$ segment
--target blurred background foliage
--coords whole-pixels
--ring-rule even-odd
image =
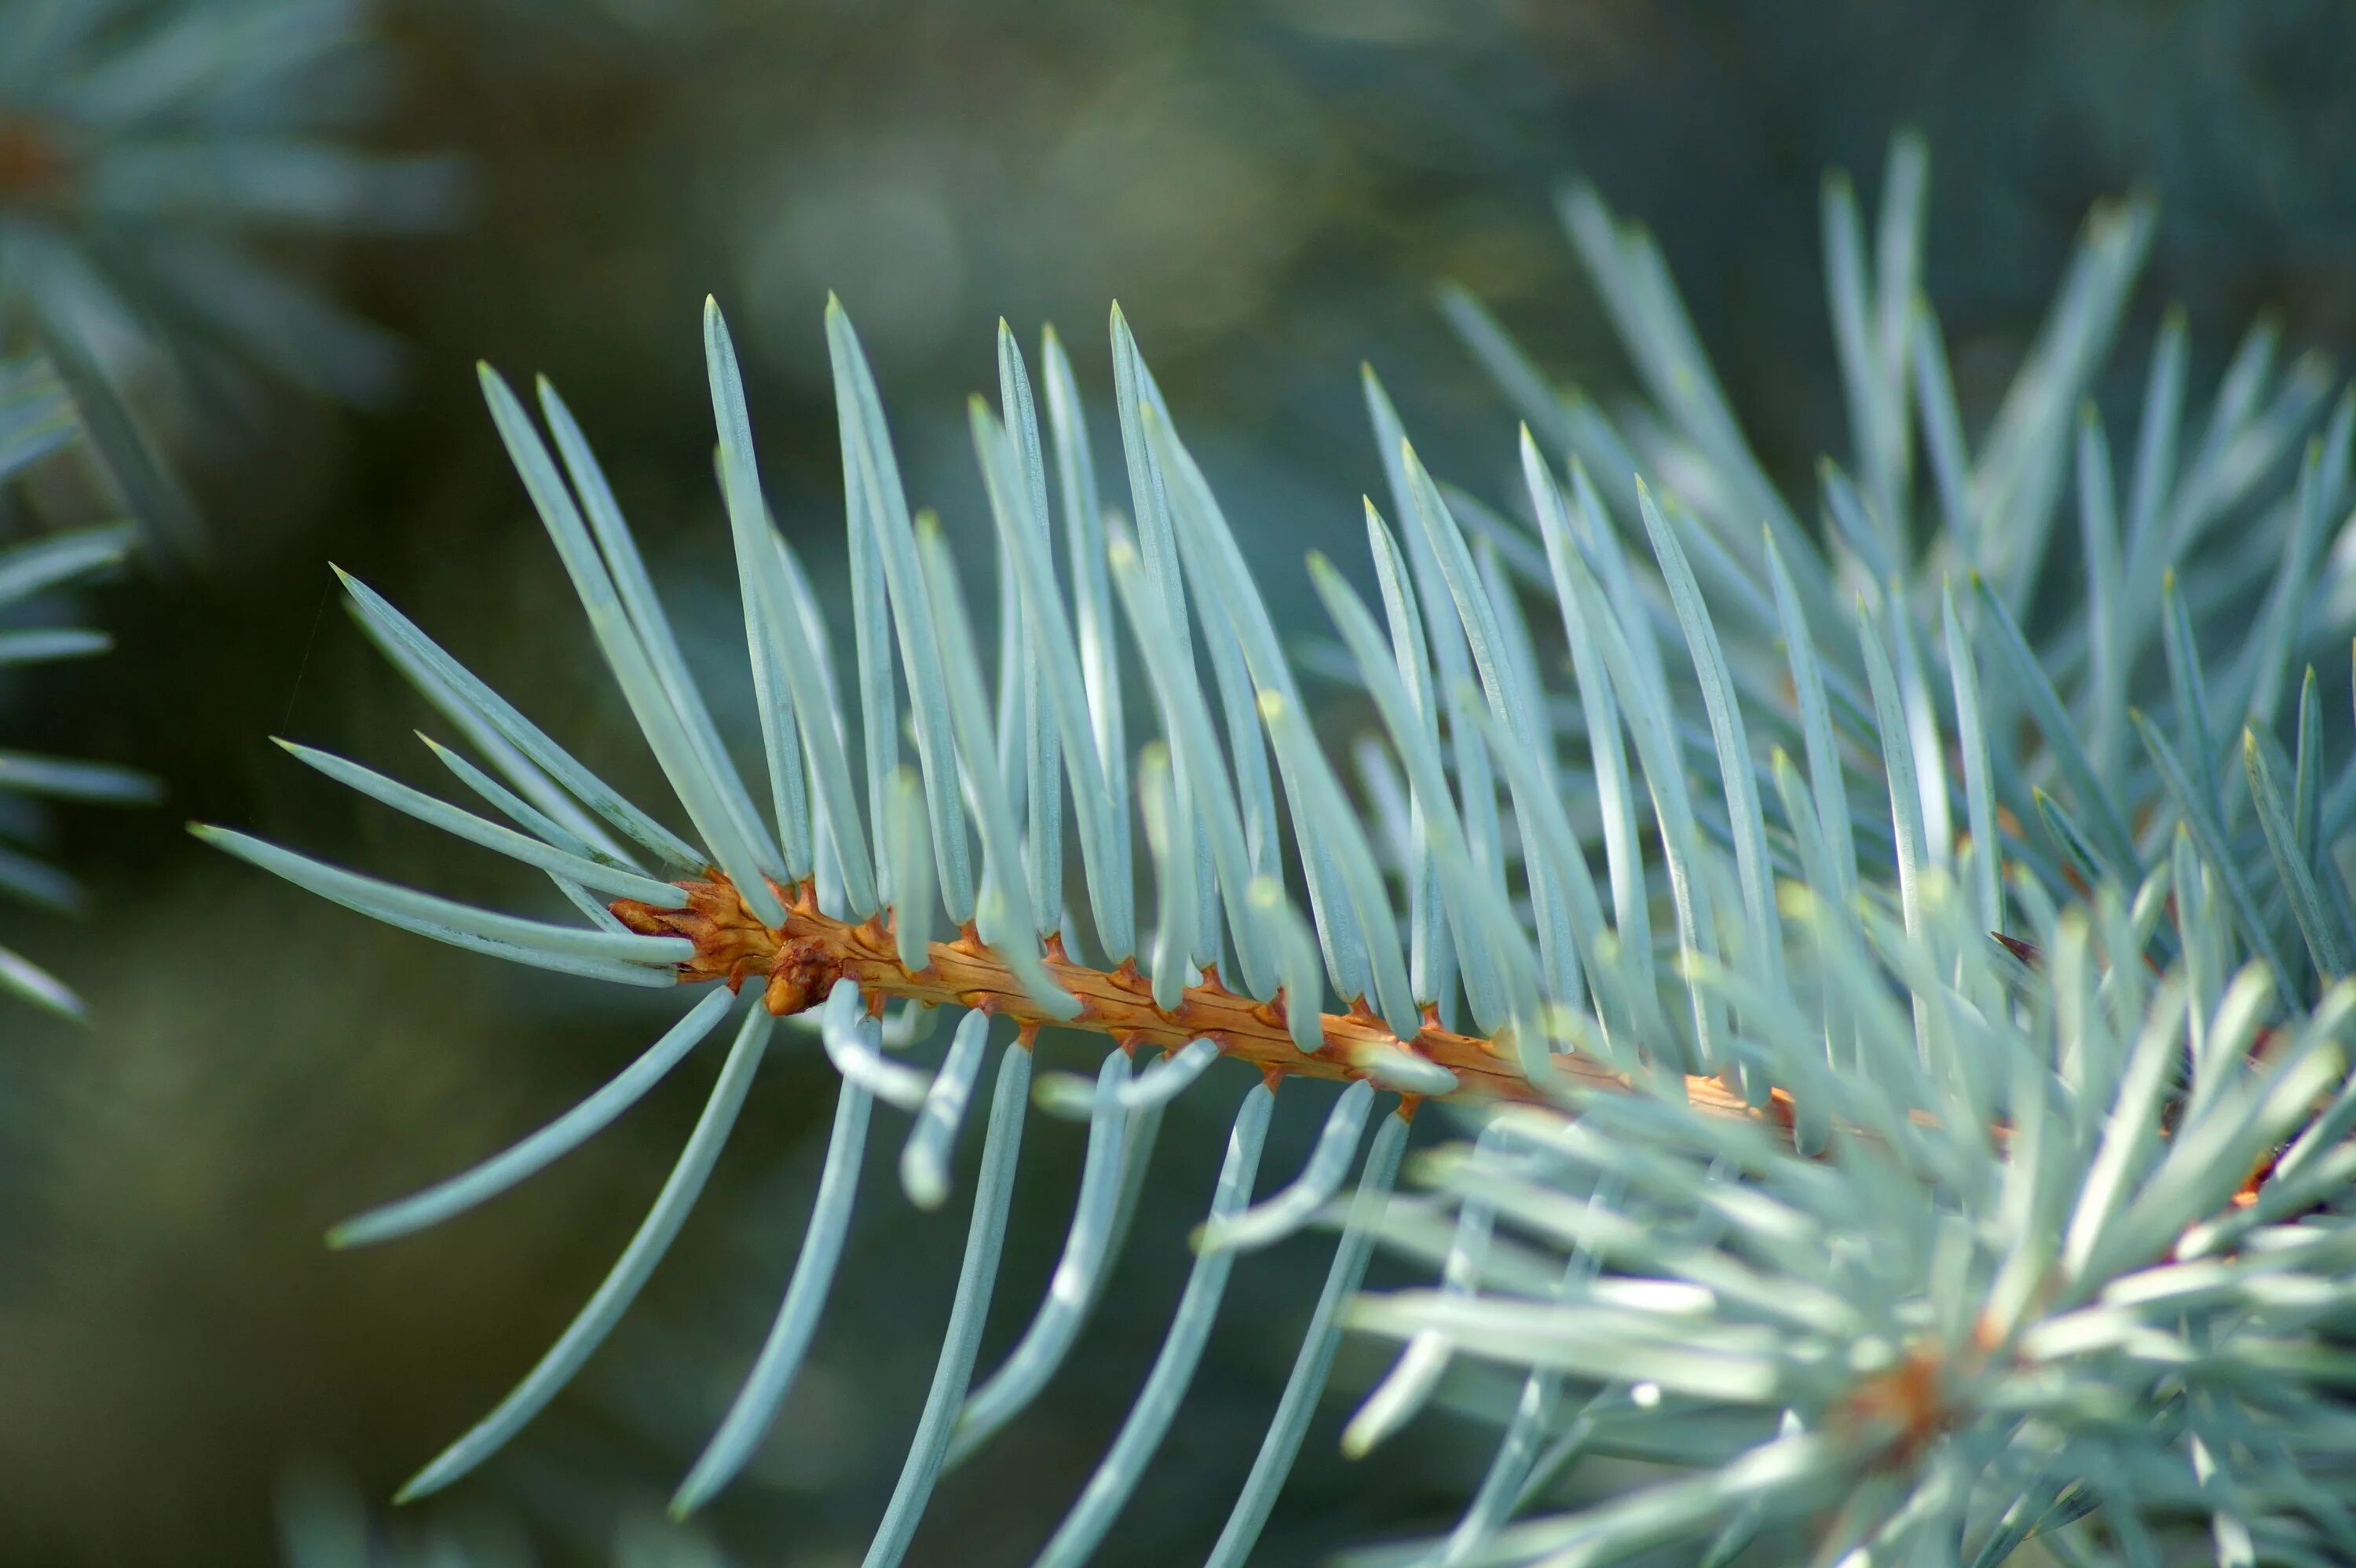
[[[374,583],[621,786],[660,797],[473,390],[472,359],[553,377],[594,441],[683,626],[704,625],[715,680],[741,659],[693,313],[714,292],[738,324],[773,501],[822,581],[842,524],[819,310],[839,290],[878,363],[914,495],[939,506],[969,563],[986,559],[960,399],[992,381],[991,325],[1056,321],[1098,398],[1106,305],[1119,297],[1279,604],[1313,547],[1358,560],[1356,495],[1377,478],[1354,371],[1376,362],[1436,470],[1484,483],[1512,459],[1512,421],[1429,308],[1440,279],[1468,283],[1558,373],[1609,389],[1624,373],[1552,217],[1551,189],[1575,172],[1655,229],[1770,470],[1800,476],[1841,426],[1818,268],[1815,187],[1829,165],[1873,180],[1891,126],[1919,125],[1933,154],[1928,270],[1965,405],[1982,408],[2017,360],[2089,203],[2139,183],[2164,198],[2141,306],[2190,305],[2198,386],[2257,311],[2342,358],[2356,333],[2356,14],[2321,0],[1760,4],[1410,0],[967,5],[789,0],[410,0],[375,12],[367,108],[337,134],[380,155],[459,159],[469,196],[455,224],[417,233],[265,236],[255,253],[402,351],[361,409],[303,393],[334,379],[279,372],[237,396],[142,402],[204,522],[209,561],[103,591],[120,653],[9,692],[9,744],[134,763],[171,782],[167,811],[56,823],[57,851],[94,883],[93,915],[39,948],[93,1005],[86,1032],[9,1011],[0,1029],[0,1555],[12,1563],[267,1562],[275,1488],[290,1463],[322,1467],[377,1499],[500,1395],[594,1285],[691,1123],[703,1086],[688,1072],[610,1134],[491,1210],[378,1253],[327,1253],[328,1221],[461,1166],[565,1106],[644,1043],[656,1015],[616,1011],[610,993],[429,947],[209,856],[178,831],[184,816],[234,822],[413,882],[531,903],[530,885],[310,777],[262,740],[290,734],[423,779],[423,711],[329,606],[329,559]],[[437,1531],[496,1562],[655,1561],[653,1514],[756,1348],[814,1180],[831,1077],[817,1052],[788,1044],[756,1086],[740,1144],[643,1304],[575,1389],[479,1479],[384,1528],[423,1552]],[[810,1367],[753,1473],[697,1529],[735,1562],[851,1562],[879,1511],[929,1369],[963,1214],[917,1215],[877,1191]],[[1025,1562],[1118,1419],[1168,1316],[1226,1103],[1211,1093],[1173,1112],[1139,1232],[1084,1354],[1017,1437],[946,1484],[915,1561]],[[1173,1443],[1107,1552],[1122,1563],[1197,1561],[1248,1459],[1323,1263],[1305,1243],[1247,1263]],[[1260,1552],[1270,1563],[1450,1515],[1479,1456],[1439,1419],[1354,1467],[1334,1457],[1329,1411]],[[1035,1123],[1001,1299],[1033,1297],[1062,1236],[1080,1139]],[[273,7],[205,0],[190,48]],[[1314,1130],[1300,1103],[1280,1117],[1272,1170]]]

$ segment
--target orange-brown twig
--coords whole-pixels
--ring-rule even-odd
[[[610,912],[638,934],[686,937],[695,944],[694,957],[678,966],[683,983],[761,981],[766,1006],[776,1017],[797,1014],[821,1003],[838,978],[852,978],[874,1014],[894,997],[931,1005],[953,1003],[1016,1020],[1026,1041],[1042,1027],[1069,1028],[1108,1037],[1126,1050],[1175,1051],[1194,1039],[1210,1038],[1226,1055],[1251,1063],[1271,1078],[1294,1075],[1331,1080],[1378,1079],[1356,1059],[1366,1045],[1403,1048],[1454,1072],[1459,1085],[1449,1098],[1537,1102],[1543,1097],[1494,1040],[1441,1029],[1429,1006],[1423,1029],[1403,1040],[1359,997],[1346,1013],[1322,1015],[1323,1044],[1314,1053],[1299,1051],[1289,1031],[1282,996],[1264,1003],[1228,989],[1210,969],[1173,1010],[1160,1008],[1132,961],[1103,971],[1069,961],[1057,939],[1049,938],[1044,966],[1080,1004],[1076,1016],[1057,1019],[1030,998],[1008,965],[969,926],[954,941],[930,944],[928,964],[913,972],[901,961],[892,928],[881,915],[855,924],[819,912],[811,884],[770,888],[787,910],[784,923],[771,928],[752,913],[727,876],[714,869],[704,879],[678,882],[689,897],[684,908],[665,909],[630,899],[613,901]],[[1775,1088],[1766,1107],[1754,1107],[1719,1078],[1688,1074],[1684,1085],[1690,1104],[1705,1112],[1760,1121],[1791,1138],[1794,1125],[1791,1096]],[[1629,1078],[1590,1057],[1557,1051],[1551,1059],[1558,1072],[1589,1089],[1626,1090]],[[2270,1152],[2250,1174],[2233,1201],[2246,1207],[2273,1166]],[[2034,965],[2042,956],[2032,945],[1999,935],[1996,939]],[[1917,1109],[1912,1119],[1932,1125],[1932,1115]],[[2001,1141],[2010,1129],[1999,1121],[1991,1131]],[[1850,1136],[1874,1136],[1859,1128],[1843,1127]]]
[[[926,965],[912,971],[901,961],[890,926],[880,917],[855,924],[819,912],[810,885],[772,889],[787,910],[783,924],[772,928],[753,914],[726,877],[715,871],[703,880],[680,883],[690,901],[676,911],[623,899],[610,906],[617,918],[638,933],[685,936],[696,944],[695,957],[680,966],[683,981],[762,982],[769,1011],[783,1017],[819,1004],[840,977],[856,981],[873,1011],[894,997],[929,1004],[955,1003],[1015,1019],[1027,1032],[1055,1025],[1108,1036],[1128,1050],[1174,1051],[1194,1039],[1209,1038],[1226,1053],[1270,1073],[1341,1080],[1373,1077],[1355,1059],[1366,1045],[1404,1048],[1455,1073],[1462,1098],[1531,1101],[1540,1095],[1493,1040],[1440,1029],[1431,1017],[1412,1039],[1402,1040],[1361,998],[1345,1013],[1322,1015],[1323,1043],[1314,1053],[1299,1051],[1289,1032],[1282,997],[1265,1003],[1232,991],[1210,970],[1173,1010],[1156,1007],[1149,985],[1130,961],[1106,971],[1074,963],[1051,940],[1044,967],[1081,1005],[1076,1017],[1057,1020],[1029,997],[1007,964],[969,928],[954,941],[933,943]],[[1781,1097],[1765,1112],[1755,1111],[1718,1078],[1688,1078],[1688,1095],[1704,1107],[1788,1125],[1788,1104]],[[1626,1088],[1626,1077],[1590,1058],[1558,1053],[1555,1063],[1566,1076],[1595,1088]]]

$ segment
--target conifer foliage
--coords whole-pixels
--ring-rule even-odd
[[[112,645],[104,632],[55,624],[44,601],[52,592],[102,572],[122,561],[134,547],[134,531],[128,525],[108,525],[58,532],[0,547],[0,674],[105,652]],[[0,834],[21,841],[39,837],[50,802],[140,805],[157,796],[153,779],[112,764],[0,748]],[[52,366],[41,358],[0,362],[0,501],[17,475],[76,440],[80,426],[73,405]],[[0,898],[49,918],[80,913],[85,900],[73,877],[27,851],[0,842]],[[0,945],[0,990],[70,1019],[84,1017],[83,1004],[65,984],[12,949]]]
[[[794,1384],[854,1224],[864,1146],[893,1136],[909,1201],[948,1202],[962,1124],[982,1121],[965,1253],[930,1388],[868,1563],[899,1561],[937,1482],[1036,1400],[1100,1301],[1165,1104],[1187,1092],[1237,1104],[1187,1285],[1132,1407],[1039,1561],[1076,1564],[1098,1548],[1172,1427],[1238,1253],[1320,1224],[1337,1233],[1323,1292],[1211,1561],[1249,1556],[1350,1327],[1402,1347],[1344,1433],[1360,1451],[1418,1415],[1461,1362],[1506,1369],[1496,1447],[1485,1478],[1445,1538],[1366,1549],[1365,1562],[1605,1563],[1667,1544],[1707,1560],[2002,1563],[2026,1539],[2141,1564],[2196,1531],[2223,1563],[2336,1561],[2355,1552],[2336,1329],[2356,1303],[2348,973],[2356,918],[2335,854],[2356,814],[2348,727],[2323,718],[2356,607],[2344,544],[2356,407],[2256,331],[2193,419],[2183,318],[2161,326],[2124,464],[2086,399],[2124,316],[2152,217],[2136,203],[2095,214],[2043,329],[1991,421],[1969,435],[1920,283],[1925,157],[1901,137],[1870,229],[1844,182],[1824,202],[1829,303],[1850,417],[1850,457],[1796,503],[1754,458],[1650,240],[1575,190],[1564,219],[1650,396],[1614,412],[1549,382],[1466,295],[1442,304],[1523,411],[1518,495],[1493,504],[1428,474],[1373,374],[1365,382],[1382,485],[1365,510],[1370,598],[1325,560],[1309,566],[1335,641],[1290,652],[1119,311],[1109,362],[1119,471],[1102,485],[1077,374],[1052,331],[1033,365],[1001,325],[997,396],[969,409],[989,541],[964,550],[905,495],[880,394],[846,314],[829,306],[851,584],[845,646],[766,507],[737,358],[717,306],[705,311],[705,352],[754,689],[760,766],[744,772],[695,680],[587,438],[549,385],[527,400],[486,368],[489,411],[675,802],[627,801],[369,587],[346,577],[356,618],[466,749],[430,741],[468,806],[291,742],[328,776],[551,878],[566,919],[480,909],[211,827],[202,837],[327,898],[421,934],[542,969],[686,995],[676,1024],[589,1100],[482,1166],[340,1226],[339,1243],[384,1242],[489,1199],[593,1136],[707,1040],[730,1041],[679,1163],[604,1284],[512,1394],[415,1476],[404,1496],[458,1481],[539,1413],[614,1328],[687,1220],[781,1020],[814,1034],[841,1078],[823,1175],[774,1328],[675,1502],[691,1510],[737,1475]],[[1090,1129],[1063,1262],[1041,1303],[993,1299],[1012,1179],[1032,1103]],[[1258,1191],[1270,1104],[1341,1083],[1302,1168]],[[1652,1459],[1668,1477],[1585,1508],[1559,1500],[1585,1454]],[[1438,1099],[1478,1135],[1415,1157],[1419,1197],[1392,1199],[1414,1108]],[[1341,767],[1310,715],[1337,678],[1379,722]],[[1094,1079],[1031,1072],[1040,1029],[1101,1041]],[[1369,1252],[1386,1243],[1430,1264],[1428,1287],[1361,1296]],[[984,652],[966,594],[987,548],[1000,638]],[[1000,1365],[977,1357],[993,1310],[1028,1323]]]

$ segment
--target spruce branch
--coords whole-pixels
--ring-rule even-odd
[[[656,989],[711,988],[637,1063],[543,1132],[341,1234],[363,1241],[430,1223],[530,1172],[615,1116],[740,1011],[734,1049],[671,1179],[618,1264],[557,1346],[410,1494],[451,1484],[541,1409],[610,1330],[687,1217],[741,1104],[773,1018],[816,1031],[843,1082],[822,1182],[774,1329],[677,1506],[708,1499],[739,1467],[788,1395],[849,1235],[860,1160],[878,1125],[908,1116],[908,1196],[941,1203],[994,1019],[1014,1026],[1002,1055],[958,1300],[871,1568],[899,1561],[945,1469],[992,1441],[1045,1386],[1098,1304],[1164,1105],[1233,1057],[1253,1068],[1183,1301],[1048,1561],[1095,1550],[1171,1429],[1235,1252],[1340,1223],[1324,1299],[1217,1553],[1248,1554],[1344,1323],[1403,1343],[1347,1431],[1357,1452],[1438,1403],[1469,1398],[1449,1374],[1469,1361],[1515,1371],[1519,1396],[1478,1493],[1446,1539],[1373,1552],[1381,1562],[1599,1563],[1677,1544],[1989,1563],[2036,1532],[2108,1532],[2133,1559],[2153,1531],[2201,1520],[2222,1540],[2311,1555],[2356,1533],[2305,1470],[2344,1464],[2351,1432],[2330,1392],[2345,1374],[2356,927],[2334,850],[2356,829],[2356,769],[2332,781],[2312,667],[2277,740],[2289,674],[2356,629],[2355,400],[2292,459],[2327,390],[2319,365],[2278,379],[2263,333],[2230,368],[2188,443],[2181,323],[2156,351],[2125,483],[2098,420],[2080,413],[2118,326],[2151,215],[2144,203],[2092,220],[2046,327],[1973,455],[1918,276],[1924,161],[1895,148],[1869,261],[1853,195],[1826,196],[1836,342],[1856,426],[1858,475],[1821,473],[1820,533],[1754,457],[1677,300],[1664,261],[1589,190],[1565,217],[1653,400],[1615,412],[1556,389],[1461,293],[1445,302],[1523,407],[1523,521],[1429,473],[1371,372],[1365,384],[1388,510],[1365,509],[1376,601],[1312,561],[1340,656],[1323,660],[1377,727],[1355,747],[1363,804],[1311,725],[1327,693],[1294,663],[1216,496],[1117,310],[1111,367],[1129,523],[1098,493],[1083,403],[1060,342],[1045,340],[1043,400],[1010,332],[999,335],[1000,403],[968,410],[990,516],[998,656],[985,659],[954,543],[965,535],[910,504],[882,402],[847,313],[829,313],[849,541],[849,654],[768,514],[734,351],[716,305],[703,333],[766,779],[740,774],[587,443],[552,388],[525,403],[487,368],[483,390],[534,507],[687,826],[626,799],[380,596],[347,578],[361,626],[483,759],[436,752],[510,829],[332,758],[305,761],[472,842],[534,865],[585,924],[485,910],[202,829],[233,853],[375,918],[523,965]],[[1035,1031],[1092,1036],[1104,1050],[1094,1079],[1044,1075],[1042,1107],[1088,1121],[1087,1156],[1055,1282],[1014,1350],[978,1381]],[[1270,1099],[1297,1079],[1344,1079],[1315,1152],[1283,1189],[1250,1201]],[[1482,1130],[1408,1170],[1429,1196],[1386,1202],[1413,1104],[1455,1103]],[[1676,1473],[1596,1507],[1557,1506],[1582,1453],[1634,1456]],[[2039,592],[2072,496],[2091,589],[2083,606]],[[1420,1263],[1436,1283],[1350,1300],[1374,1238]],[[938,1057],[894,1049],[912,1013],[959,1015]]]
[[[256,370],[280,383],[359,405],[381,401],[396,386],[405,350],[391,333],[341,311],[314,290],[283,237],[415,233],[444,226],[456,211],[462,181],[455,159],[372,155],[350,141],[351,123],[371,95],[351,91],[350,69],[379,50],[365,5],[343,0],[260,0],[231,6],[190,0],[122,0],[122,4],[10,5],[0,16],[0,355],[44,354],[73,393],[90,444],[130,512],[180,555],[201,556],[204,541],[194,502],[165,457],[175,427],[205,417],[199,389],[248,386]]]
[[[70,528],[0,548],[0,616],[10,617],[121,566],[134,548],[135,529],[127,524],[105,524]],[[0,489],[34,464],[75,444],[85,423],[51,363],[37,357],[0,362]],[[37,808],[48,800],[117,805],[148,804],[161,794],[154,778],[119,765],[0,749],[0,795]],[[0,845],[0,898],[53,914],[78,914],[85,905],[82,890],[70,874],[31,853]],[[110,636],[91,629],[36,624],[0,631],[0,670],[101,654],[112,646]],[[84,1004],[66,984],[11,949],[0,945],[0,990],[76,1022],[87,1018]]]

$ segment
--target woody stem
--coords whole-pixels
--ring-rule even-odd
[[[1199,1038],[1270,1074],[1343,1080],[1380,1077],[1360,1063],[1368,1047],[1403,1049],[1450,1071],[1458,1080],[1451,1099],[1536,1101],[1542,1096],[1494,1040],[1441,1029],[1431,1016],[1411,1038],[1402,1039],[1360,998],[1346,1012],[1321,1014],[1323,1042],[1315,1051],[1301,1051],[1290,1033],[1283,995],[1263,1002],[1227,988],[1213,968],[1169,1010],[1156,1005],[1150,986],[1130,959],[1108,971],[1074,962],[1049,938],[1044,967],[1080,1004],[1074,1017],[1056,1018],[1030,997],[1007,963],[969,927],[954,940],[929,944],[926,965],[912,970],[902,959],[891,928],[881,916],[853,923],[819,912],[810,885],[773,889],[787,910],[783,923],[770,927],[752,913],[725,878],[715,872],[707,880],[678,884],[690,894],[687,909],[664,910],[632,901],[616,901],[612,911],[635,932],[690,937],[697,955],[680,968],[685,981],[763,979],[767,1007],[781,1017],[818,1004],[839,978],[856,982],[873,1011],[895,998],[930,1005],[952,1003],[1014,1019],[1027,1035],[1043,1027],[1063,1027],[1108,1036],[1127,1050],[1174,1051]],[[1575,1053],[1557,1053],[1554,1064],[1568,1079],[1592,1089],[1625,1089],[1627,1079],[1603,1063]],[[1759,1115],[1719,1079],[1688,1078],[1688,1095],[1705,1108],[1745,1115]]]

